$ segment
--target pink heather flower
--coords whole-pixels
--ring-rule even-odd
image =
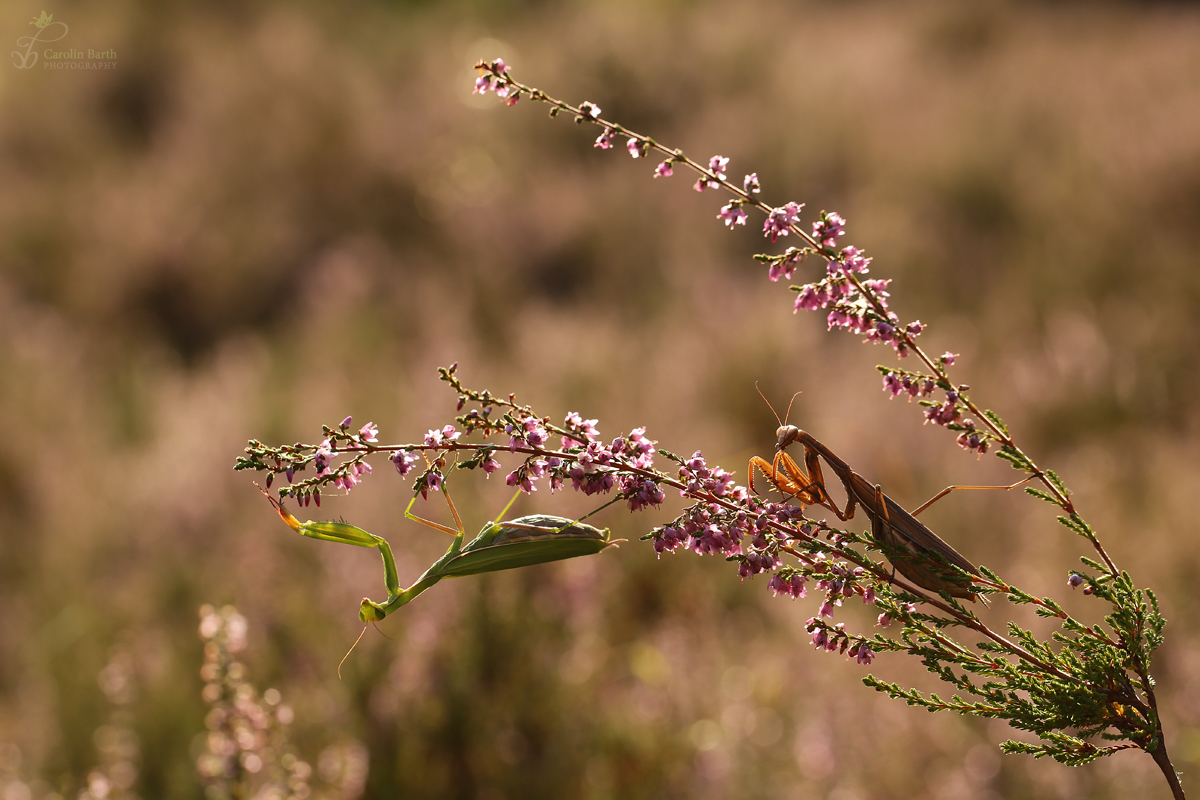
[[[799,574],[795,574],[789,579],[782,578],[777,572],[772,577],[768,585],[776,595],[783,594],[788,595],[794,599],[806,597],[806,593],[805,584],[806,580],[804,576]]]
[[[643,157],[645,144],[636,138],[630,137],[626,145],[631,157],[635,158]]]
[[[926,423],[931,422],[945,426],[957,421],[961,416],[961,411],[957,403],[958,395],[954,392],[947,392],[947,399],[939,406],[927,407],[925,413]]]
[[[833,612],[834,604],[827,598],[820,608],[818,616],[822,616],[832,618],[833,616]]]
[[[734,224],[740,224],[744,225],[747,218],[746,212],[739,206],[732,202],[721,208],[717,217],[725,221],[725,223],[732,231]]]
[[[775,568],[781,563],[777,558],[766,553],[751,551],[745,555],[744,559],[739,565],[739,575],[742,580]]]
[[[856,652],[852,652],[851,655],[854,655],[858,664],[865,665],[869,665],[877,655],[869,649],[864,641],[858,645]]]
[[[789,280],[800,263],[805,260],[807,253],[801,248],[788,247],[782,257],[772,262],[769,266],[769,279],[775,282],[781,277]]]
[[[762,190],[756,173],[752,173],[745,176],[743,184],[743,190],[747,193],[758,193]]]
[[[840,648],[844,653],[847,642],[844,632],[845,623],[838,623],[835,627],[834,634],[831,638],[830,642],[826,645],[826,650],[830,652]]]
[[[526,425],[527,431],[524,438],[529,445],[537,447],[543,444],[548,440],[549,436],[546,429],[536,424],[530,429],[527,421]]]
[[[852,246],[848,246],[841,251],[837,258],[830,261],[827,266],[828,273],[832,276],[840,274],[849,275],[855,273],[865,274],[869,271],[868,266],[872,259],[862,255],[862,251]]]
[[[500,468],[501,464],[493,458],[489,457],[480,464],[488,476]]]
[[[485,94],[492,89],[492,78],[488,75],[480,75],[475,82],[475,87],[472,94]]]
[[[1069,577],[1067,583],[1072,589],[1075,589],[1082,585],[1084,581],[1081,575],[1073,572]]]
[[[330,439],[325,439],[318,447],[315,454],[314,463],[318,477],[329,470],[329,463],[335,456],[330,444]]]
[[[657,555],[661,558],[662,552],[673,552],[679,547],[686,543],[688,536],[683,530],[670,526],[665,526],[654,535],[653,545]]]
[[[891,296],[886,290],[892,279],[871,279],[862,281],[863,286],[881,300]]]
[[[708,524],[694,532],[689,542],[689,547],[699,555],[740,555],[742,551],[740,540],[731,536],[731,532],[714,524]]]
[[[834,246],[837,238],[844,235],[845,220],[834,212],[822,212],[821,219],[813,224],[813,237],[822,245],[830,248]]]
[[[796,223],[799,217],[799,210],[805,205],[789,202],[783,207],[773,209],[764,224],[764,235],[770,236],[773,243],[780,235],[784,236],[788,235],[790,226]]]
[[[347,416],[340,424],[339,428],[348,428],[352,421],[352,416]]]
[[[893,398],[905,391],[904,385],[900,378],[895,373],[889,372],[883,376],[883,384],[884,390],[890,393]]]
[[[605,127],[601,135],[595,140],[594,147],[605,149],[610,149],[612,146],[614,136],[612,127]]]
[[[827,317],[828,328],[841,327],[852,333],[859,333],[865,331],[869,326],[865,315],[859,316],[856,310],[836,306]]]
[[[868,332],[870,341],[890,341],[894,338],[895,332],[895,326],[882,320],[877,320],[872,331]]]
[[[722,179],[726,178],[725,171],[730,159],[717,155],[710,158],[709,165],[710,172],[714,173],[718,178]]]
[[[685,462],[683,466],[697,476],[703,478],[711,474],[702,455],[702,451],[696,450],[689,460]]]
[[[633,429],[630,433],[629,439],[634,450],[642,455],[652,455],[655,451],[657,440],[652,440],[645,436],[646,429],[643,427]]]
[[[655,168],[653,177],[657,178],[660,177],[670,177],[673,173],[673,168],[670,161],[663,161]]]
[[[926,326],[918,320],[908,324],[906,327],[906,332],[911,336],[916,336],[922,333]]]
[[[443,437],[442,433],[431,429],[424,435],[424,444],[428,446],[437,446],[441,444]]]
[[[377,437],[379,428],[373,422],[369,422],[359,430],[359,434],[362,439],[367,442],[374,442],[378,441]]]
[[[593,441],[599,437],[599,432],[596,426],[598,419],[585,420],[576,412],[571,412],[566,415],[565,425],[573,434],[580,435],[584,438],[562,437],[562,445],[564,449]]]
[[[631,477],[620,479],[620,490],[628,496],[628,504],[631,511],[637,511],[647,507],[658,507],[665,499],[665,495],[654,481]]]
[[[794,313],[802,309],[812,311],[826,309],[832,298],[828,295],[820,285],[809,284],[804,286],[798,294],[795,302]]]
[[[507,477],[505,483],[509,486],[517,486],[524,492],[528,494],[535,492],[536,488],[527,476],[522,476],[519,471],[512,471]]]
[[[961,447],[967,450],[977,452],[980,456],[986,453],[988,448],[988,444],[981,435],[975,429],[975,424],[973,420],[967,419],[962,422],[965,429],[957,438],[956,443]]]
[[[497,74],[503,74],[508,72],[510,68],[506,64],[502,58],[498,58],[491,62],[490,68]]]
[[[427,477],[426,484],[427,488],[432,491],[440,491],[440,488],[443,482],[443,477],[441,474],[434,472],[430,472]]]
[[[880,614],[877,620],[876,626],[886,628],[890,626],[892,619],[890,615],[886,612]]]
[[[959,354],[951,353],[948,351],[942,355],[939,360],[947,366],[953,366]]]
[[[588,101],[584,101],[580,106],[580,112],[585,118],[589,118],[593,120],[598,119],[601,113],[601,108]]]
[[[454,442],[461,436],[461,432],[456,431],[453,425],[445,425],[441,432],[443,441],[450,442]]]
[[[401,450],[396,452],[391,456],[391,460],[401,476],[406,475],[413,467],[418,459],[416,454],[406,451]]]

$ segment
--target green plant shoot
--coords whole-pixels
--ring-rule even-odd
[[[550,515],[530,515],[507,521],[486,523],[475,538],[463,546],[465,528],[443,484],[443,491],[457,527],[453,528],[418,517],[411,512],[416,496],[405,511],[405,517],[453,535],[454,539],[446,552],[412,585],[402,590],[390,545],[384,538],[344,522],[322,521],[300,522],[288,512],[280,501],[263,491],[286,524],[301,535],[316,539],[378,549],[383,561],[388,595],[386,600],[378,603],[363,597],[358,617],[365,622],[379,621],[444,578],[459,577],[527,566],[597,553],[615,544],[608,529],[599,529],[576,520]]]

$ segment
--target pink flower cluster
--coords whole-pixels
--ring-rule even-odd
[[[846,654],[848,658],[854,658],[857,663],[863,665],[869,665],[877,655],[869,649],[867,641],[860,637],[852,637],[844,631],[844,622],[830,627],[817,618],[810,618],[806,623],[806,630],[812,633],[812,643],[818,649]]]

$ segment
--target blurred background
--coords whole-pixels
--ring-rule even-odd
[[[62,46],[116,50],[116,69],[84,72],[0,67],[0,409],[8,434],[0,477],[0,798],[225,796],[196,772],[228,743],[202,693],[216,668],[241,687],[243,712],[272,714],[276,742],[242,763],[245,786],[262,788],[271,764],[287,762],[295,796],[509,798],[1032,798],[1168,796],[1149,757],[1129,752],[1079,770],[998,753],[1006,726],[917,711],[862,687],[863,668],[812,648],[802,627],[820,600],[784,601],[720,561],[682,553],[658,560],[638,536],[677,513],[606,510],[596,518],[631,543],[597,557],[439,585],[365,636],[337,676],[337,664],[359,633],[358,599],[384,594],[376,553],[302,539],[288,531],[233,461],[250,437],[273,443],[319,440],[321,424],[377,422],[384,442],[412,441],[452,420],[455,400],[434,371],[456,360],[467,385],[509,393],[555,419],[578,410],[610,437],[644,424],[661,446],[736,470],[773,448],[775,421],[754,383],[795,421],[910,508],[950,483],[1011,483],[1005,464],[962,452],[947,432],[921,426],[920,407],[885,398],[875,366],[895,358],[791,310],[793,296],[750,256],[769,249],[756,220],[731,233],[715,218],[724,197],[691,191],[692,176],[651,180],[652,164],[591,147],[599,130],[470,95],[476,59],[504,56],[517,78],[573,103],[591,99],[610,117],[700,159],[728,155],[732,179],[757,171],[767,203],[806,202],[806,225],[824,208],[846,216],[849,242],[874,255],[873,277],[892,278],[893,308],[928,324],[923,347],[962,354],[954,376],[1003,416],[1032,457],[1062,475],[1118,564],[1158,592],[1170,624],[1154,667],[1171,753],[1187,784],[1200,766],[1200,547],[1196,517],[1200,263],[1200,10],[1192,3],[686,2],[547,3],[17,2],[0,7],[0,39],[14,46],[42,10],[71,29]],[[1054,594],[1089,621],[1101,611],[1064,585],[1083,550],[1044,504],[1020,494],[955,492],[922,518],[965,554],[1036,594]],[[329,498],[317,518],[341,517],[390,538],[407,583],[445,549],[444,537],[402,519],[409,488],[385,463],[349,498]],[[470,475],[452,485],[469,529],[494,516],[509,497],[501,479]],[[937,691],[917,664],[889,655],[871,667],[881,677]],[[583,514],[587,499],[542,492],[515,510]],[[203,667],[218,629],[238,644],[237,663]],[[871,609],[850,604],[838,614],[851,630],[870,630]],[[986,613],[999,625],[1013,609],[1000,602]]]

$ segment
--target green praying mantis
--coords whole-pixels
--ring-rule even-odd
[[[380,603],[363,597],[358,617],[364,622],[376,622],[410,602],[442,579],[516,568],[597,553],[615,544],[608,529],[599,529],[576,520],[541,514],[523,516],[512,520],[486,523],[477,536],[464,546],[465,528],[443,482],[442,490],[455,522],[454,528],[421,518],[412,513],[416,495],[405,510],[405,517],[454,536],[447,551],[414,584],[401,589],[395,561],[389,544],[386,539],[344,522],[324,521],[301,522],[289,513],[281,502],[260,488],[287,525],[301,535],[319,540],[379,549],[384,565],[387,599]],[[503,517],[516,499],[515,495],[499,516]]]

